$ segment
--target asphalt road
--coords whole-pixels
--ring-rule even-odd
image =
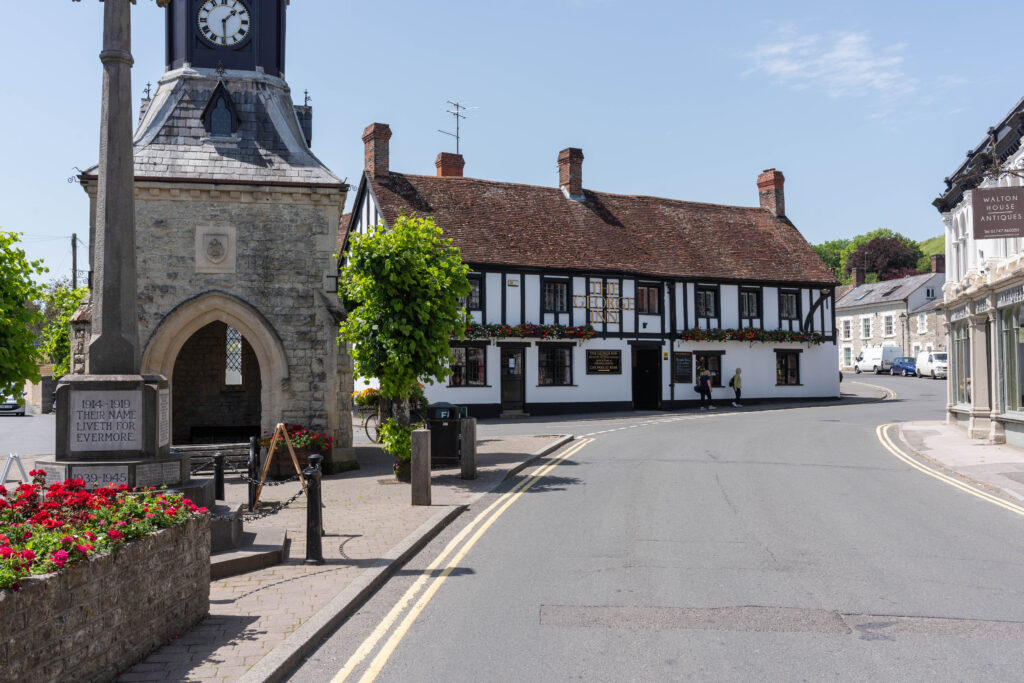
[[[466,513],[415,557],[293,674],[293,681],[329,681],[344,668],[349,680],[413,681],[710,680],[1020,680],[1024,627],[1024,555],[1022,518],[915,471],[880,447],[873,429],[883,422],[941,418],[945,400],[944,381],[865,375],[845,380],[892,387],[897,398],[879,403],[766,411],[690,412],[565,422],[581,439],[544,461],[551,470],[533,478],[530,469]]]

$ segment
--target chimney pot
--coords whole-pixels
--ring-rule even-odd
[[[858,287],[865,284],[865,269],[858,267],[854,267],[850,269],[854,287]]]
[[[383,177],[389,174],[389,143],[392,133],[388,124],[380,123],[373,123],[366,127],[362,136],[364,144],[364,164],[366,172],[375,177]]]
[[[463,177],[463,172],[465,164],[464,157],[460,154],[448,153],[442,152],[437,155],[435,162],[437,177]]]
[[[935,254],[930,256],[931,262],[931,273],[945,273],[945,258],[944,254]]]
[[[785,179],[783,173],[773,168],[763,170],[757,179],[757,184],[761,209],[766,209],[776,216],[785,217],[784,185]]]
[[[582,150],[578,148],[566,148],[559,152],[558,156],[559,174],[559,188],[572,199],[583,199],[582,174],[582,164],[584,157]]]

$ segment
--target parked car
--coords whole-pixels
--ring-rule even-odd
[[[918,377],[930,376],[932,378],[946,378],[948,371],[948,357],[946,352],[930,352],[926,351],[919,354],[916,363],[916,371]]]
[[[916,360],[912,357],[899,357],[893,361],[890,370],[891,375],[913,376],[916,375]]]
[[[879,374],[890,370],[893,361],[901,355],[901,348],[897,346],[876,346],[864,348],[855,360],[854,367],[856,373],[869,371]]]
[[[8,415],[25,416],[25,408],[24,403],[19,403],[18,397],[10,396],[6,396],[0,404],[0,415]],[[21,395],[24,397],[25,393]]]

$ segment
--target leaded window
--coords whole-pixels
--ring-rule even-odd
[[[552,312],[559,313],[568,312],[569,292],[568,293],[569,284],[567,281],[549,280],[545,280],[543,284],[543,294],[544,312]]]
[[[780,318],[783,320],[795,320],[799,318],[799,296],[797,292],[788,292],[784,291],[779,293],[779,304]]]
[[[544,386],[572,385],[572,348],[567,346],[538,345],[538,384]]]
[[[799,364],[800,352],[791,350],[776,350],[777,370],[777,385],[799,385],[800,381]]]
[[[486,349],[482,347],[465,347],[459,346],[451,348],[455,362],[451,367],[452,373],[449,380],[451,386],[486,386],[486,367],[485,363]]]
[[[226,331],[226,346],[225,385],[232,386],[242,385],[242,337],[241,333],[231,326],[227,326]]]
[[[460,300],[463,306],[469,311],[482,310],[482,277],[478,275],[471,275],[467,277],[471,287],[470,293],[465,297]]]
[[[717,289],[712,287],[697,287],[695,291],[696,307],[696,318],[717,318]]]
[[[657,315],[660,311],[660,288],[656,285],[638,285],[637,289],[636,304],[638,313]]]

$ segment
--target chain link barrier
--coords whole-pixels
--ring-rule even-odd
[[[303,494],[303,490],[300,485],[299,490],[287,500],[268,510],[258,510],[251,512],[243,512],[242,519],[245,521],[253,521],[269,517],[285,509]],[[288,483],[286,482],[278,482],[281,483]]]

